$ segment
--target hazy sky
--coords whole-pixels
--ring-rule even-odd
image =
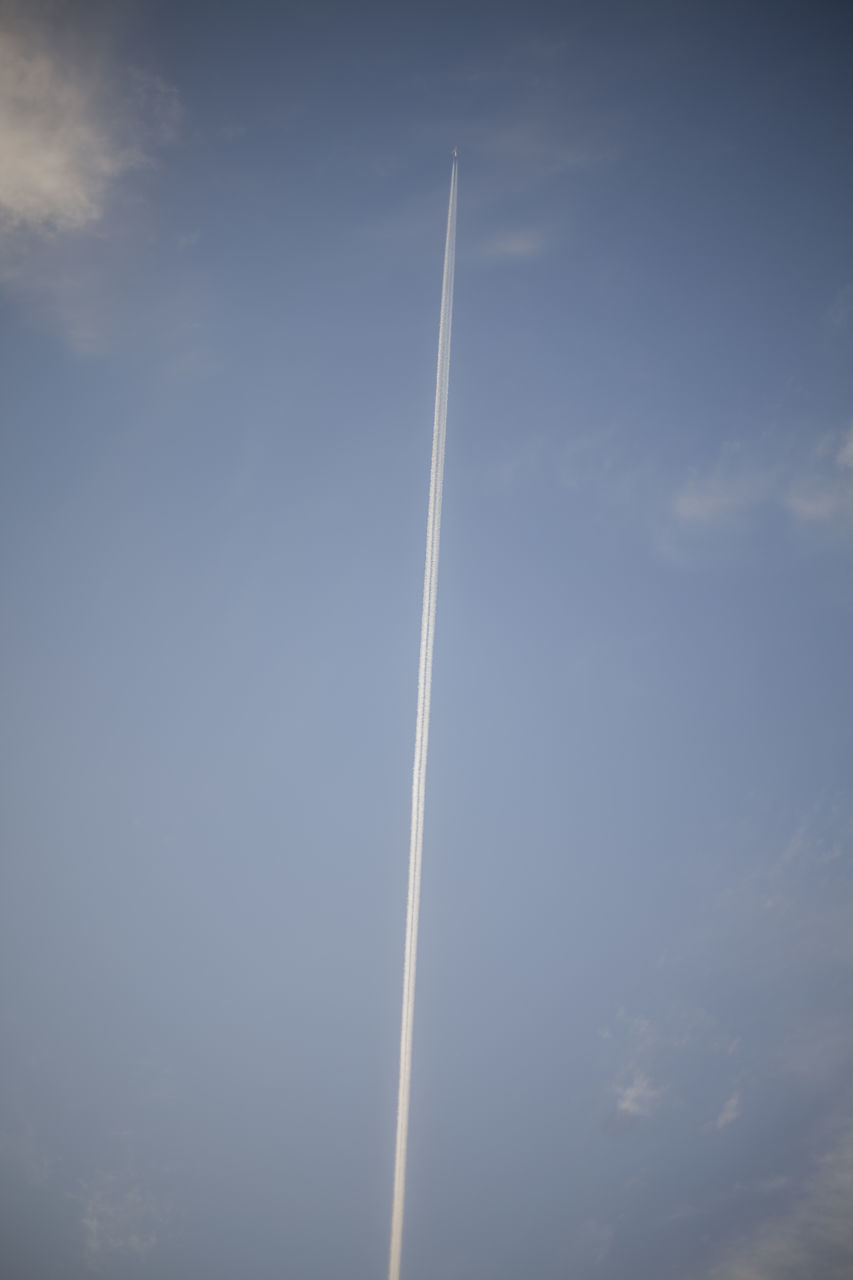
[[[451,151],[461,154],[456,292],[427,812],[403,1276],[416,1280],[841,1280],[853,1273],[853,575],[853,10],[845,3],[303,4],[0,0],[0,573],[2,588],[2,905],[0,909],[0,1261],[14,1280],[377,1280],[387,1267],[418,636],[442,259]]]

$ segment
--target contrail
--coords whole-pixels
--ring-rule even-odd
[[[452,165],[442,290],[433,438],[428,512],[412,788],[412,802],[400,1049],[400,1063],[389,1270],[389,1280],[399,1280],[400,1272],[405,1191],[412,1060],[413,1021],[420,896],[426,771],[429,725],[444,466],[454,274],[457,191],[457,157],[454,149]]]

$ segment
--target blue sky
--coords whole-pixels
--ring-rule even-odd
[[[834,4],[305,5],[13,3],[0,2],[0,569],[3,597],[0,1171],[4,1268],[19,1277],[374,1277],[385,1272],[390,1208],[415,685],[443,238],[452,148],[460,149],[459,223],[403,1272],[408,1280],[837,1280],[853,1267],[853,797],[850,790],[853,614],[853,100],[850,8]]]

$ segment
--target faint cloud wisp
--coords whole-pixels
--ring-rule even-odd
[[[740,1116],[740,1098],[737,1092],[728,1099],[722,1108],[717,1118],[714,1126],[717,1130],[721,1130],[734,1122]]]
[[[114,1268],[118,1258],[147,1256],[156,1247],[162,1227],[168,1216],[145,1186],[132,1178],[114,1172],[100,1171],[93,1180],[83,1185],[80,1198],[82,1203],[81,1225],[83,1230],[85,1259],[89,1270],[98,1273],[108,1267]]]
[[[681,528],[709,528],[730,525],[737,519],[761,508],[784,510],[800,525],[823,525],[840,530],[847,527],[853,516],[853,430],[852,426],[842,433],[831,433],[822,437],[808,454],[801,448],[791,456],[773,460],[756,456],[756,451],[737,444],[727,447],[717,464],[704,472],[696,471],[676,493],[672,501],[672,512]]]
[[[617,1112],[624,1116],[637,1117],[650,1116],[657,1105],[662,1094],[662,1089],[653,1087],[649,1078],[643,1072],[637,1071],[633,1076],[629,1083],[623,1086],[617,1087]]]
[[[814,1276],[842,1279],[853,1272],[853,1126],[847,1124],[835,1146],[824,1155],[803,1187],[799,1198],[785,1215],[766,1220],[751,1234],[742,1239],[726,1260],[708,1271],[709,1280],[797,1280],[801,1277]]]
[[[533,229],[501,232],[486,240],[481,249],[481,256],[491,258],[518,259],[536,257],[545,250],[545,237],[539,232]]]

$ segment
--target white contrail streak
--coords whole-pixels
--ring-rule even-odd
[[[412,1059],[413,1019],[420,898],[426,776],[443,484],[454,276],[457,190],[457,161],[455,151],[452,166],[443,278],[427,530],[412,789],[412,803],[400,1050],[400,1066],[390,1247],[389,1280],[399,1280],[405,1193]]]

